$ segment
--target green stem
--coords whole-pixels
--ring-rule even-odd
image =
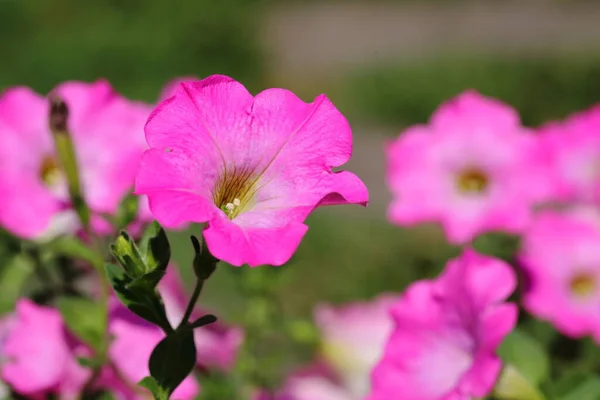
[[[183,317],[179,325],[181,327],[188,323],[190,317],[197,302],[203,287],[204,280],[197,278],[194,290],[186,309]]]
[[[87,238],[98,257],[93,263],[100,279],[100,298],[102,309],[102,322],[103,330],[101,346],[98,356],[102,364],[106,364],[109,343],[108,320],[108,305],[110,298],[110,284],[104,270],[104,253],[102,244],[91,228],[90,223],[91,212],[85,201],[81,188],[81,178],[79,172],[77,156],[68,125],[69,119],[69,110],[67,105],[60,97],[52,95],[50,99],[50,108],[49,112],[50,128],[54,141],[55,149],[63,172],[67,180],[69,194],[71,203],[77,214]],[[93,375],[97,375],[98,367]]]

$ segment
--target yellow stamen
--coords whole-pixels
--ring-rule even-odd
[[[457,185],[459,190],[464,193],[473,194],[478,194],[482,193],[487,189],[489,182],[488,177],[485,172],[480,169],[474,168],[470,168],[460,173],[457,180]]]
[[[42,160],[39,170],[39,175],[43,182],[48,186],[53,186],[58,183],[61,177],[61,172],[57,162],[54,156],[50,155],[46,155]]]
[[[258,181],[254,168],[244,168],[236,167],[227,169],[223,172],[213,190],[213,200],[216,206],[225,212],[231,220],[242,212],[250,208],[253,204],[257,181]]]
[[[569,286],[572,293],[578,297],[586,297],[590,295],[595,292],[597,286],[596,282],[596,278],[592,274],[586,273],[578,273],[573,276],[569,282]]]

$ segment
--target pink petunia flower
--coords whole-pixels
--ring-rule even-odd
[[[150,375],[148,367],[148,363],[151,354],[156,345],[165,337],[164,333],[157,327],[142,320],[124,308],[118,315],[114,315],[110,323],[110,332],[114,337],[109,350],[109,355],[116,370],[107,372],[108,378],[101,385],[118,392],[123,400],[142,400],[148,396],[147,390],[136,387],[137,382]],[[196,398],[200,388],[193,376],[189,376],[173,391],[172,398],[182,400],[190,400]]]
[[[49,101],[26,87],[15,87],[4,92],[0,99],[0,225],[15,235],[30,239],[39,238],[49,231],[56,233],[75,230],[77,226],[76,219],[70,209],[65,178],[60,171],[49,126]],[[132,188],[136,169],[141,155],[146,146],[143,137],[143,126],[150,112],[149,105],[129,101],[115,93],[108,82],[101,80],[94,83],[66,82],[57,87],[53,92],[65,100],[69,108],[68,126],[71,131],[79,165],[83,193],[86,201],[97,217],[101,213],[114,214],[121,200]],[[94,218],[102,230],[102,219]]]
[[[517,306],[504,302],[516,287],[516,277],[510,266],[502,261],[467,250],[459,258],[449,261],[444,272],[435,280],[416,282],[409,287],[391,312],[395,322],[395,329],[385,348],[384,356],[372,373],[372,392],[367,399],[374,400],[402,399],[407,400],[453,400],[484,397],[492,390],[501,368],[501,362],[495,352],[502,339],[516,326]]]
[[[600,105],[583,112],[578,113],[561,122],[552,122],[539,129],[539,133],[542,138],[542,144],[549,160],[550,168],[549,174],[554,177],[553,193],[557,199],[565,201],[573,201],[592,202],[596,204],[600,203],[600,137],[597,133],[600,129]]]
[[[60,313],[55,309],[38,305],[26,299],[21,299],[16,306],[16,310],[4,335],[0,351],[3,359],[1,370],[3,380],[9,384],[15,391],[30,398],[43,397],[48,394],[60,394],[61,399],[77,399],[83,387],[91,375],[91,371],[79,365],[76,357],[88,355],[84,346],[78,343],[66,330]]]
[[[522,247],[518,256],[522,266],[529,279],[528,287],[524,295],[524,306],[531,313],[537,317],[551,322],[559,331],[568,336],[578,338],[591,334],[600,343],[600,247],[600,218],[597,211],[577,209],[561,212],[547,211],[539,214],[531,227],[523,236]]]
[[[517,113],[508,106],[470,90],[441,106],[433,115],[428,125],[415,126],[408,129],[395,141],[387,147],[388,168],[387,181],[394,198],[389,210],[389,217],[392,222],[402,225],[410,225],[422,222],[441,222],[450,241],[454,243],[467,243],[479,234],[495,230],[518,234],[525,228],[530,219],[532,205],[548,196],[548,187],[543,158],[537,139],[521,126]]]
[[[173,96],[161,103],[151,115],[145,128],[147,141],[151,149],[143,155],[136,181],[136,193],[148,195],[151,209],[155,217],[166,227],[180,227],[192,222],[209,224],[204,232],[209,249],[214,256],[233,265],[281,265],[288,261],[298,246],[307,229],[304,221],[310,212],[319,205],[352,203],[367,204],[368,194],[365,185],[352,173],[330,171],[350,160],[352,146],[351,130],[347,121],[325,96],[318,96],[313,103],[306,104],[289,91],[281,89],[265,90],[254,97],[239,83],[227,77],[215,75],[198,82],[181,84]]]
[[[331,365],[341,380],[341,384],[348,396],[358,399],[367,394],[369,389],[369,373],[383,354],[383,349],[393,329],[393,323],[390,314],[391,307],[398,300],[397,296],[384,294],[370,302],[359,302],[336,308],[326,305],[318,306],[315,313],[315,319],[322,336],[322,347],[324,359]]]

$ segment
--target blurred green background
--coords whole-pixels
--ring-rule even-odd
[[[384,182],[383,144],[409,124],[424,122],[440,102],[471,87],[517,106],[525,122],[533,126],[594,104],[600,97],[600,3],[577,1],[377,1],[171,0],[109,0],[89,2],[74,0],[0,0],[0,89],[22,83],[44,93],[63,80],[76,79],[90,81],[104,76],[125,96],[154,103],[162,86],[173,77],[187,75],[202,77],[214,73],[227,74],[243,82],[253,92],[274,86],[290,88],[308,101],[321,92],[328,94],[350,121],[355,131],[355,155],[348,167],[364,179],[371,190],[372,203],[366,210],[357,206],[318,209],[308,220],[310,229],[293,260],[278,273],[277,299],[289,315],[308,316],[318,301],[337,302],[370,298],[382,291],[401,291],[411,280],[435,274],[445,260],[458,250],[449,247],[436,227],[401,228],[388,224],[385,217],[388,195]],[[244,308],[235,291],[232,269],[223,265],[208,285],[201,301],[234,320]],[[186,276],[190,276],[191,248],[186,233],[173,232],[174,254]]]

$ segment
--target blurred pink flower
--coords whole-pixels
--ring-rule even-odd
[[[76,219],[67,217],[73,214],[70,210],[65,179],[60,172],[49,127],[49,105],[47,99],[24,87],[15,87],[4,92],[0,98],[0,172],[0,225],[12,233],[25,238],[39,238],[49,230],[53,232],[72,231],[76,229]],[[85,200],[95,213],[115,213],[121,200],[133,186],[135,172],[141,155],[146,146],[144,142],[143,127],[150,112],[150,105],[129,101],[115,93],[108,82],[101,80],[94,83],[66,82],[57,87],[53,92],[65,100],[69,108],[69,126],[76,150]],[[100,218],[94,218],[95,222],[102,226]]]
[[[343,387],[337,384],[331,380],[319,375],[312,376],[294,377],[288,380],[281,394],[275,395],[275,400],[359,400],[360,398],[352,395]]]
[[[328,364],[320,362],[315,362],[296,371],[288,377],[281,388],[272,395],[264,391],[260,391],[251,399],[256,400],[359,400],[363,396],[354,396],[345,388],[336,376],[336,372],[332,370]]]
[[[330,171],[350,160],[352,146],[351,130],[347,121],[325,96],[318,96],[312,104],[304,103],[291,92],[281,89],[265,90],[254,97],[239,83],[228,77],[215,75],[198,82],[181,84],[172,97],[160,104],[150,117],[145,129],[150,149],[143,155],[136,181],[136,193],[148,195],[152,213],[165,227],[181,227],[190,222],[209,223],[204,232],[208,247],[214,256],[233,265],[281,265],[289,260],[307,230],[304,220],[313,209],[319,205],[352,203],[367,204],[368,194],[365,185],[352,173]]]
[[[197,352],[197,364],[204,368],[215,368],[227,371],[233,367],[240,347],[244,339],[244,333],[241,328],[228,326],[219,319],[217,322],[194,330],[194,335]],[[189,297],[186,293],[179,276],[175,265],[170,265],[166,274],[159,284],[159,290],[164,302],[168,319],[173,326],[177,326],[183,318]],[[195,309],[192,314],[192,321],[207,313],[202,310]]]
[[[135,385],[145,377],[150,375],[148,367],[148,362],[153,349],[165,336],[159,328],[138,318],[127,310],[122,310],[121,315],[114,315],[110,323],[110,332],[114,337],[109,350],[109,355],[116,369],[113,373],[113,379],[109,379],[101,385],[119,391],[123,399],[130,400],[143,400],[148,394],[144,389],[140,390]],[[193,376],[189,376],[173,391],[172,398],[183,400],[193,399],[198,395],[200,388]],[[123,378],[130,384],[123,385]],[[114,379],[118,375],[118,379]]]
[[[530,228],[523,236],[522,247],[518,256],[522,266],[529,279],[528,286],[524,295],[524,305],[527,310],[539,318],[549,321],[563,334],[577,338],[592,334],[596,341],[600,342],[600,240],[600,219],[597,209],[595,214],[586,209],[585,213],[578,208],[572,211],[560,212],[547,211],[539,214]]]
[[[459,257],[448,262],[444,272],[435,280],[416,282],[409,287],[392,311],[396,327],[385,349],[384,356],[372,373],[372,392],[368,399],[375,400],[401,399],[406,400],[455,400],[474,397],[485,397],[493,387],[501,368],[501,362],[495,352],[502,339],[516,326],[517,306],[503,301],[515,290],[516,278],[510,266],[500,260],[478,254],[469,249]]]
[[[600,129],[600,104],[588,110],[575,114],[564,121],[549,123],[539,129],[539,133],[542,138],[542,144],[550,165],[550,174],[555,177],[554,194],[559,200],[572,201],[578,201],[600,203],[600,137],[597,133]]]
[[[520,123],[517,113],[510,107],[496,100],[485,97],[473,91],[468,91],[442,105],[433,115],[428,125],[420,125],[409,128],[387,148],[388,167],[387,182],[394,197],[388,213],[391,222],[407,225],[423,222],[441,222],[450,241],[454,243],[465,243],[471,241],[476,235],[493,230],[517,233],[525,228],[530,219],[532,205],[548,196],[547,180],[538,142]]]
[[[315,313],[316,323],[321,332],[322,338],[322,347],[324,359],[333,367],[339,376],[346,391],[354,398],[361,398],[369,392],[369,373],[383,354],[383,349],[393,329],[393,324],[390,312],[392,305],[398,300],[398,296],[384,294],[370,302],[359,302],[350,304],[337,308],[326,305],[318,306]]]
[[[3,360],[2,369],[2,378],[17,392],[30,398],[34,398],[52,393],[59,394],[61,399],[77,399],[82,388],[91,375],[91,371],[79,365],[76,356],[87,356],[87,350],[68,334],[64,326],[62,318],[58,311],[52,308],[40,306],[27,299],[22,299],[17,303],[15,312],[10,318],[10,322],[2,342],[1,352]]]

